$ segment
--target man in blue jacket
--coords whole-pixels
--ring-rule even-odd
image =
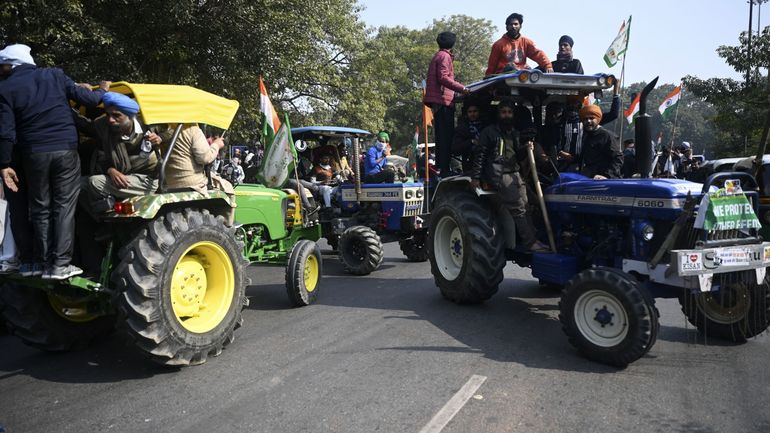
[[[18,188],[18,176],[10,165],[12,152],[20,155],[28,189],[30,214],[34,232],[33,249],[34,263],[24,266],[23,275],[41,276],[47,279],[62,280],[82,273],[81,269],[71,265],[74,233],[74,214],[80,189],[80,162],[77,150],[78,136],[69,100],[93,107],[99,104],[109,82],[102,82],[100,90],[92,91],[78,85],[57,68],[37,68],[27,45],[15,44],[0,50],[0,75],[6,78],[0,82],[0,174],[9,189],[15,192]]]
[[[365,156],[364,163],[364,183],[393,183],[395,179],[395,171],[386,166],[387,157],[391,154],[388,147],[389,135],[385,132],[380,132],[374,144],[368,150]]]

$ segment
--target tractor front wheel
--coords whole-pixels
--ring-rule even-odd
[[[657,310],[652,297],[629,276],[616,270],[601,268],[592,268],[581,272],[567,283],[560,302],[560,320],[570,343],[589,359],[618,367],[624,367],[646,354],[655,343],[659,326]]]
[[[134,339],[138,347],[154,361],[166,365],[184,366],[204,363],[209,355],[218,356],[225,345],[232,341],[234,329],[241,325],[241,312],[246,303],[243,249],[241,242],[236,240],[235,229],[226,225],[223,217],[214,216],[208,210],[186,209],[182,211],[172,211],[150,222],[131,243],[121,250],[121,261],[113,274],[113,280],[120,291],[119,306],[125,317],[127,331]]]
[[[428,252],[426,246],[426,238],[425,231],[418,231],[408,238],[399,240],[399,245],[402,252],[410,262],[423,262],[428,260]]]
[[[292,304],[296,307],[306,306],[315,302],[318,292],[318,286],[322,273],[322,260],[320,250],[314,241],[307,240],[300,240],[294,246],[291,251],[286,269],[286,283],[287,293]]]
[[[384,258],[384,253],[382,244],[380,238],[375,231],[368,227],[364,226],[354,226],[346,229],[340,237],[338,251],[339,257],[342,262],[346,272],[356,275],[367,275],[376,270],[381,264]]]

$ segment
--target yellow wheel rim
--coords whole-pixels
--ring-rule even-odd
[[[308,292],[313,292],[315,289],[318,281],[319,275],[319,264],[318,260],[315,255],[310,254],[307,258],[304,269],[304,281],[305,287]]]
[[[195,243],[184,252],[175,267],[172,275],[170,292],[173,310],[178,321],[187,330],[194,333],[204,333],[210,331],[220,324],[227,314],[231,306],[235,287],[235,277],[232,263],[226,251],[219,245],[212,242],[206,241]]]
[[[81,301],[77,301],[71,298],[49,292],[47,295],[49,303],[55,313],[66,320],[71,322],[82,323],[92,321],[100,316],[88,312],[86,303]]]

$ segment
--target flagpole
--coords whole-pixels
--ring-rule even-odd
[[[425,174],[424,195],[426,203],[426,212],[430,212],[430,207],[429,186],[430,181],[429,164],[429,158],[428,135],[428,128],[427,123],[423,118],[424,132],[424,144]]]
[[[622,86],[624,81],[625,65],[626,56],[627,50],[627,45],[626,47],[626,51],[623,55],[623,59],[621,73],[621,77],[618,85],[620,90],[619,91],[619,109],[622,113],[623,102],[622,104],[623,98],[623,88]],[[618,121],[620,128],[619,134],[619,141],[622,146],[623,140],[623,136],[624,124],[622,121]]]

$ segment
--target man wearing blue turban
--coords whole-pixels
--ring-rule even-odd
[[[78,125],[81,131],[97,139],[101,148],[100,157],[98,161],[102,174],[90,176],[84,184],[90,202],[89,209],[107,209],[103,204],[109,196],[120,199],[152,193],[158,189],[157,171],[158,159],[155,150],[167,136],[167,130],[160,131],[160,127],[147,127],[140,122],[138,116],[140,108],[137,102],[128,96],[113,92],[106,92],[103,97],[105,115],[92,121],[79,117]]]
[[[30,47],[17,43],[0,50],[0,76],[6,78],[0,82],[0,173],[7,189],[13,232],[22,254],[20,274],[24,276],[41,276],[46,279],[62,280],[80,274],[82,270],[71,264],[74,233],[74,214],[80,189],[80,162],[77,150],[78,137],[69,103],[71,99],[83,105],[96,107],[110,83],[102,81],[100,89],[94,91],[78,86],[58,68],[38,68],[33,60]],[[16,223],[26,217],[28,208],[34,235],[31,240],[24,240],[23,234],[16,231],[24,225]],[[32,253],[26,258],[23,249],[32,244]],[[25,188],[29,197],[28,201],[21,198]]]

